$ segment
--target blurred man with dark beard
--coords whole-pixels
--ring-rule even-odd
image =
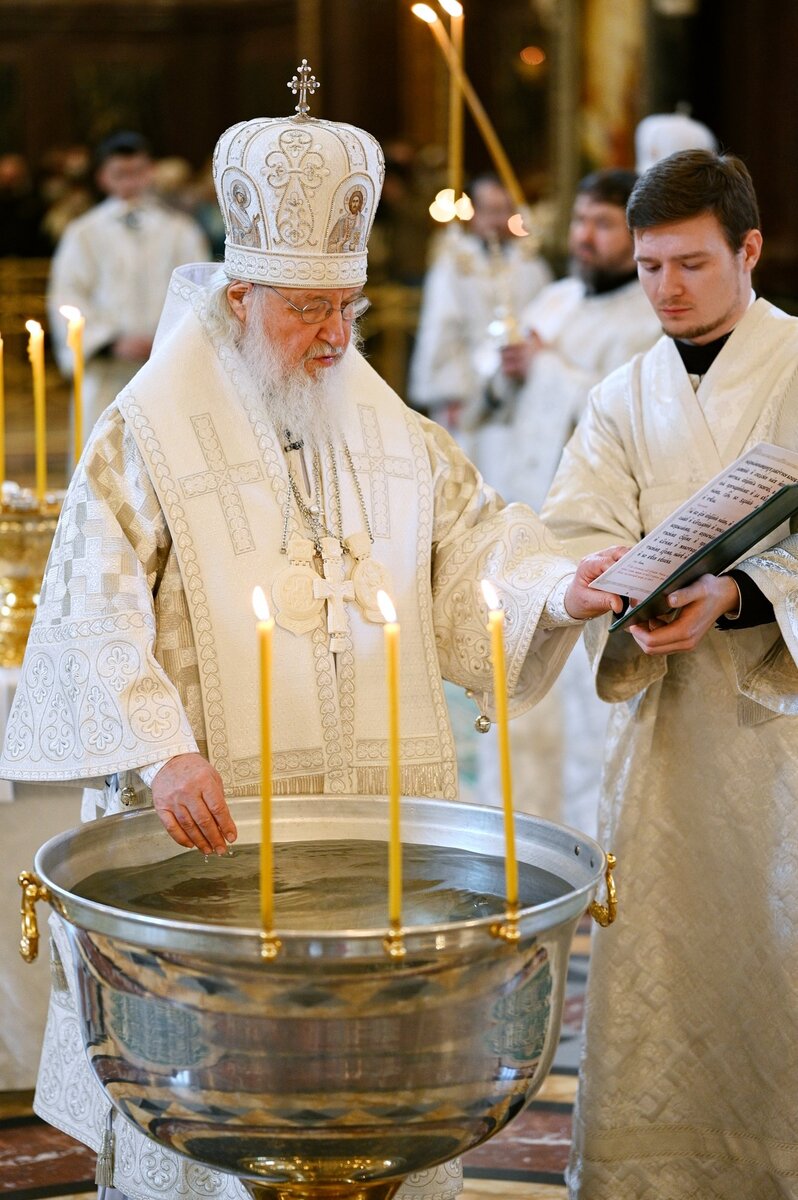
[[[352,345],[354,322],[366,309],[366,246],[330,238],[344,198],[357,188],[365,233],[373,222],[383,171],[381,148],[370,135],[352,126],[298,118],[248,121],[223,133],[214,155],[214,178],[228,230],[224,268],[201,264],[174,273],[151,358],[101,418],[73,479],[52,551],[0,769],[12,778],[96,782],[87,789],[86,817],[149,803],[178,844],[222,855],[237,835],[226,798],[259,793],[261,761],[252,593],[264,587],[276,622],[273,644],[272,791],[290,795],[386,794],[389,769],[380,588],[390,595],[402,624],[402,788],[410,794],[457,799],[457,776],[440,674],[474,691],[493,712],[492,679],[479,581],[490,576],[515,616],[508,637],[509,689],[519,710],[536,702],[556,676],[585,619],[621,602],[587,586],[617,555],[605,552],[574,567],[529,508],[504,505],[443,430],[407,408]],[[36,1112],[98,1148],[110,1108],[83,1055],[61,1053],[74,1012],[63,989],[52,1005]],[[164,1200],[150,1163],[153,1144],[122,1121],[125,1143],[112,1171],[115,1189],[140,1200]],[[158,1149],[169,1196],[243,1198],[243,1186],[231,1175],[197,1179],[187,1159]],[[447,1199],[460,1192],[460,1167],[449,1164],[403,1184],[399,1200]],[[231,211],[243,199],[263,236],[261,247],[243,246],[232,235]],[[59,713],[58,739],[45,736],[51,711]],[[54,941],[68,959],[57,920]]]

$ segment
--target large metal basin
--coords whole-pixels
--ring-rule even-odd
[[[153,1140],[194,1160],[240,1176],[253,1196],[282,1200],[314,1197],[389,1200],[408,1174],[448,1160],[497,1133],[530,1100],[546,1075],[558,1040],[570,942],[604,872],[606,858],[596,843],[581,834],[523,814],[516,818],[517,857],[562,877],[571,889],[560,898],[519,912],[519,942],[510,945],[491,933],[492,918],[404,930],[405,958],[386,955],[385,928],[293,933],[277,926],[282,946],[276,960],[263,960],[260,930],[164,920],[97,904],[74,895],[71,888],[99,868],[147,864],[180,852],[150,810],[100,820],[52,839],[37,854],[34,868],[54,907],[67,919],[79,979],[84,1041],[95,1074],[118,1109]],[[379,797],[300,797],[274,801],[274,841],[386,838],[388,801]],[[402,840],[504,855],[503,813],[494,809],[412,797],[403,803]],[[260,804],[248,799],[231,802],[241,844],[259,840]]]

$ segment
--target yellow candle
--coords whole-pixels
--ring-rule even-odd
[[[85,319],[77,307],[65,305],[58,310],[68,320],[67,343],[73,355],[74,461],[75,467],[80,459],[83,447],[83,384],[84,364],[83,333],[85,325]]]
[[[36,495],[39,505],[44,502],[47,484],[45,393],[44,360],[44,335],[41,325],[32,319],[25,323],[29,334],[28,353],[32,368],[34,408]]]
[[[6,468],[5,463],[5,404],[4,381],[4,348],[2,336],[0,336],[0,485],[5,479]]]
[[[256,587],[253,592],[252,601],[257,620],[260,675],[261,763],[261,832],[260,855],[260,901],[262,930],[267,933],[272,932],[274,921],[274,884],[271,810],[272,792],[271,705],[271,672],[274,620],[270,615],[268,604],[262,588]]]
[[[381,590],[377,594],[377,601],[384,620],[384,637],[388,702],[389,748],[389,805],[390,821],[389,844],[389,924],[394,931],[401,927],[402,873],[401,831],[400,824],[399,689],[399,641],[400,629],[393,604],[385,592]]]
[[[449,89],[449,185],[454,191],[455,201],[461,196],[463,188],[463,93],[455,73],[450,70]],[[463,7],[459,0],[440,0],[441,7],[450,15],[450,36],[453,49],[461,65],[463,61],[464,31],[464,18]]]
[[[419,18],[428,24],[461,90],[466,103],[493,160],[497,173],[518,208],[525,206],[525,199],[519,182],[489,118],[465,72],[453,46],[437,15],[429,5],[422,3],[412,5],[411,11]]]
[[[507,902],[509,910],[518,907],[518,872],[516,859],[509,736],[508,706],[504,646],[504,615],[496,591],[487,580],[482,580],[482,591],[489,610],[488,619],[488,629],[490,634],[494,687],[494,703],[499,744],[501,781],[503,802],[506,846],[505,863]]]

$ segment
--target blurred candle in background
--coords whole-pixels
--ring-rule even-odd
[[[67,343],[73,354],[73,408],[74,466],[78,464],[83,448],[83,385],[84,363],[83,336],[85,320],[79,309],[73,306],[64,305],[58,311],[68,320]]]
[[[35,473],[36,479],[36,495],[39,505],[43,504],[47,485],[46,428],[45,393],[44,358],[44,334],[40,324],[33,320],[28,320],[25,325],[29,334],[28,353],[32,369],[34,406]]]

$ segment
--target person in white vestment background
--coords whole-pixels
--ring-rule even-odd
[[[585,1040],[568,1180],[571,1200],[696,1200],[783,1200],[798,1197],[798,536],[793,521],[725,575],[707,575],[668,597],[674,616],[610,633],[606,619],[594,623],[586,638],[600,697],[612,704],[599,831],[617,854],[623,917],[593,948],[587,1002]],[[751,279],[763,245],[756,197],[748,171],[738,158],[695,149],[664,158],[639,179],[627,208],[641,282],[664,331],[658,343],[595,387],[545,503],[543,517],[573,555],[641,539],[747,448],[763,441],[798,450],[798,320],[753,294]]]
[[[164,207],[153,194],[154,166],[147,140],[135,132],[121,132],[111,136],[96,149],[97,182],[106,199],[67,226],[53,256],[48,292],[49,327],[59,366],[68,375],[72,370],[72,353],[66,345],[67,323],[58,311],[62,305],[77,306],[85,318],[84,430],[87,435],[100,415],[148,357],[173,269],[183,264],[207,260],[210,251],[201,228],[190,217]]]
[[[520,313],[552,276],[547,263],[538,255],[533,238],[513,235],[508,224],[515,211],[509,194],[497,178],[486,174],[475,179],[468,188],[475,212],[468,222],[455,221],[436,239],[433,261],[425,277],[419,321],[409,371],[408,390],[411,403],[445,426],[468,452],[488,482],[503,494],[508,433],[505,415],[496,413],[486,402],[486,384],[497,367],[501,345],[518,335]]]
[[[411,403],[444,426],[473,460],[488,483],[505,495],[511,434],[506,411],[490,403],[486,385],[498,366],[501,345],[519,335],[519,317],[526,304],[552,279],[549,267],[537,252],[533,238],[512,235],[508,222],[515,212],[510,195],[495,175],[477,176],[467,187],[475,212],[468,222],[453,221],[433,242],[433,260],[425,276],[420,313],[409,371],[408,390]],[[474,727],[475,711],[470,699],[447,683],[446,694],[455,733],[463,796],[483,803],[479,763],[485,748]]]
[[[407,793],[457,799],[457,774],[440,673],[481,694],[492,713],[492,678],[480,579],[492,576],[508,610],[508,685],[518,710],[535,702],[555,678],[586,620],[622,603],[587,586],[621,551],[609,551],[572,564],[530,508],[503,503],[443,429],[406,407],[352,345],[354,320],[365,311],[366,247],[383,177],[383,153],[371,135],[351,126],[308,118],[302,98],[294,118],[245,121],[222,134],[214,156],[214,179],[227,230],[224,268],[207,263],[175,272],[151,358],[100,419],[73,479],[55,538],[7,732],[0,772],[10,778],[87,782],[86,817],[151,803],[178,844],[224,855],[237,834],[226,798],[259,792],[260,761],[251,598],[254,585],[267,587],[276,623],[273,651],[273,791],[279,794],[385,794],[389,769],[384,707],[383,618],[375,602],[378,587],[389,591],[402,624],[402,787]],[[71,963],[60,919],[52,917],[57,970],[34,1108],[45,1119],[97,1149],[112,1129],[102,1162],[119,1193],[137,1200],[243,1198],[242,1184],[159,1147],[118,1117],[90,1071],[80,1040]],[[435,1166],[404,1181],[398,1200],[449,1200],[461,1190],[460,1163]],[[357,208],[357,237],[334,234],[342,209]]]
[[[501,351],[501,365],[489,385],[497,406],[511,412],[506,473],[508,499],[521,500],[539,511],[553,478],[564,447],[586,405],[590,388],[635,354],[652,346],[659,334],[659,326],[637,278],[625,208],[637,175],[630,170],[610,169],[590,173],[578,184],[569,227],[570,275],[545,287],[520,315],[524,337]],[[553,687],[535,710],[512,722],[511,734],[517,802],[523,809],[595,834],[607,706],[596,698],[584,647],[579,644]],[[495,740],[489,735],[478,742],[479,794],[486,802],[497,803],[501,793]]]

